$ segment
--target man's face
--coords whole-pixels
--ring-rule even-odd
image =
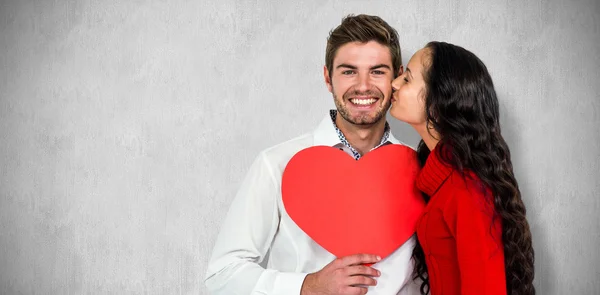
[[[390,51],[387,47],[374,41],[365,43],[355,42],[345,44],[339,48],[333,62],[331,77],[326,67],[324,71],[326,84],[333,95],[338,112],[349,123],[357,125],[372,125],[383,120],[390,106],[390,100],[392,91],[391,84],[393,78],[393,69]]]

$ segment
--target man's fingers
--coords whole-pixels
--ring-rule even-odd
[[[363,295],[367,294],[368,290],[368,288],[367,287],[353,286],[349,286],[343,293],[343,294],[348,295]]]
[[[369,264],[373,264],[378,262],[382,259],[379,256],[370,254],[357,254],[353,255],[347,256],[340,258],[340,261],[342,265],[342,267],[353,265]]]
[[[377,270],[371,267],[362,265],[355,265],[347,267],[344,270],[346,275],[350,276],[359,275],[376,277],[380,276],[380,272]]]
[[[349,277],[346,281],[347,284],[351,286],[361,287],[366,286],[375,286],[377,283],[375,279],[366,276],[356,275],[358,276],[353,276]]]

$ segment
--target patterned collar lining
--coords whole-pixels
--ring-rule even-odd
[[[360,153],[353,148],[346,139],[344,135],[341,131],[337,126],[335,122],[336,120],[337,110],[333,109],[331,110],[330,111],[330,116],[336,132],[342,144],[348,148],[349,148],[352,153],[355,160],[359,160],[361,156]],[[388,142],[388,140],[390,133],[390,128],[388,123],[386,121],[385,126],[384,133],[380,142],[377,146],[372,149],[371,150],[375,149],[383,145]]]

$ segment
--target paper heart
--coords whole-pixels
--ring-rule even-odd
[[[285,209],[294,222],[317,243],[337,257],[361,253],[377,254],[382,258],[386,257],[399,247],[415,232],[416,224],[425,206],[422,196],[416,186],[416,179],[420,168],[415,151],[406,146],[389,144],[369,152],[357,161],[344,152],[336,148],[323,146],[315,146],[302,150],[293,156],[285,168],[282,178],[282,196]]]

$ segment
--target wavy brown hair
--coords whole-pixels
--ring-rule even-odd
[[[442,160],[464,175],[465,170],[472,171],[492,193],[495,212],[494,218],[501,219],[507,294],[514,295],[532,295],[536,293],[533,285],[534,273],[534,251],[532,245],[532,237],[526,217],[526,211],[517,182],[514,175],[509,148],[501,134],[499,119],[499,104],[491,77],[484,63],[475,55],[462,47],[442,42],[431,42],[426,45],[424,62],[425,98],[425,109],[427,122],[439,135],[438,146],[448,146],[450,153],[439,153]],[[415,263],[415,277],[423,280],[421,287],[421,294],[429,293],[429,284],[423,250],[419,243],[412,253]],[[430,152],[422,140],[416,150],[423,166]],[[426,202],[430,198],[425,196]]]

